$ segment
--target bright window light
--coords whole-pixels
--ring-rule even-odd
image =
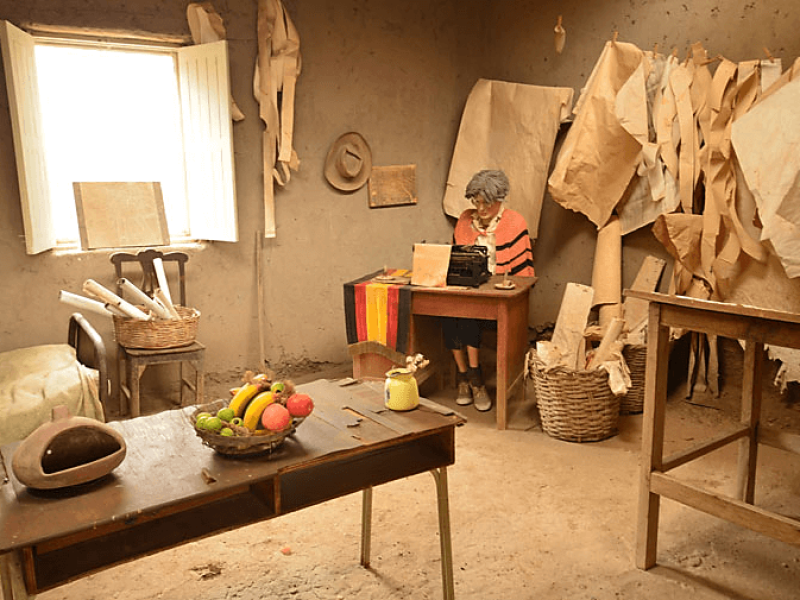
[[[180,107],[175,56],[168,53],[100,49],[59,45],[36,44],[35,53],[46,160],[58,244],[76,244],[79,236],[72,182],[160,182],[171,239],[189,236],[188,210],[183,157]]]

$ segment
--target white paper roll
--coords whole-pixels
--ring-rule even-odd
[[[110,318],[112,315],[101,302],[62,290],[59,293],[59,300],[64,303],[84,311],[91,312],[102,315]]]
[[[93,296],[103,302],[114,306],[123,312],[129,317],[138,320],[148,321],[151,317],[92,279],[87,279],[83,285],[83,290],[88,294]]]
[[[157,288],[154,292],[155,298],[165,307],[168,312],[170,316],[167,318],[176,319],[180,319],[180,316],[174,306],[161,288]]]
[[[163,294],[169,301],[164,303],[168,308],[172,303],[172,301],[168,283],[161,258],[153,258],[153,264],[158,283],[158,286],[161,290]]]
[[[117,283],[132,298],[139,304],[143,305],[154,314],[158,317],[163,319],[167,319],[171,318],[171,313],[160,304],[154,301],[143,291],[134,284],[125,278],[120,278]]]

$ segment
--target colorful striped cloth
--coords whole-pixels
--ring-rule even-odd
[[[411,271],[400,269],[390,269],[385,272],[380,270],[344,285],[344,297],[347,337],[348,345],[364,341],[376,341],[403,353],[407,352],[410,324],[411,296],[411,286],[406,284],[394,284],[371,282],[378,275],[398,277],[411,277]]]

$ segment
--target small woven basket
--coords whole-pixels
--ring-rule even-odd
[[[647,348],[645,345],[626,345],[623,349],[622,354],[630,372],[631,386],[626,395],[621,398],[620,413],[631,414],[639,413],[643,412]]]
[[[227,402],[223,400],[217,400],[211,403],[196,406],[189,416],[189,424],[194,430],[197,436],[201,438],[204,444],[221,454],[234,457],[244,457],[270,453],[279,447],[287,437],[295,433],[298,426],[304,421],[306,417],[293,417],[291,425],[282,431],[278,432],[271,432],[267,430],[260,430],[248,436],[222,436],[218,432],[196,429],[195,424],[197,415],[202,412],[208,412],[215,414],[218,410],[227,406]]]
[[[126,348],[153,349],[160,349],[175,348],[190,345],[196,340],[197,330],[200,316],[200,312],[195,309],[176,305],[176,309],[181,319],[144,321],[117,316],[113,317],[115,337],[118,344]]]
[[[617,431],[621,399],[613,394],[608,384],[608,374],[605,370],[583,371],[576,371],[561,367],[546,371],[544,364],[538,357],[533,349],[528,362],[530,374],[533,381],[543,430],[552,437],[566,441],[579,442],[599,441],[615,435]]]

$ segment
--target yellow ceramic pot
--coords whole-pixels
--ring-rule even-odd
[[[402,411],[412,410],[419,405],[419,396],[417,383],[411,370],[404,368],[396,368],[386,372],[385,389],[385,406],[391,410]]]

